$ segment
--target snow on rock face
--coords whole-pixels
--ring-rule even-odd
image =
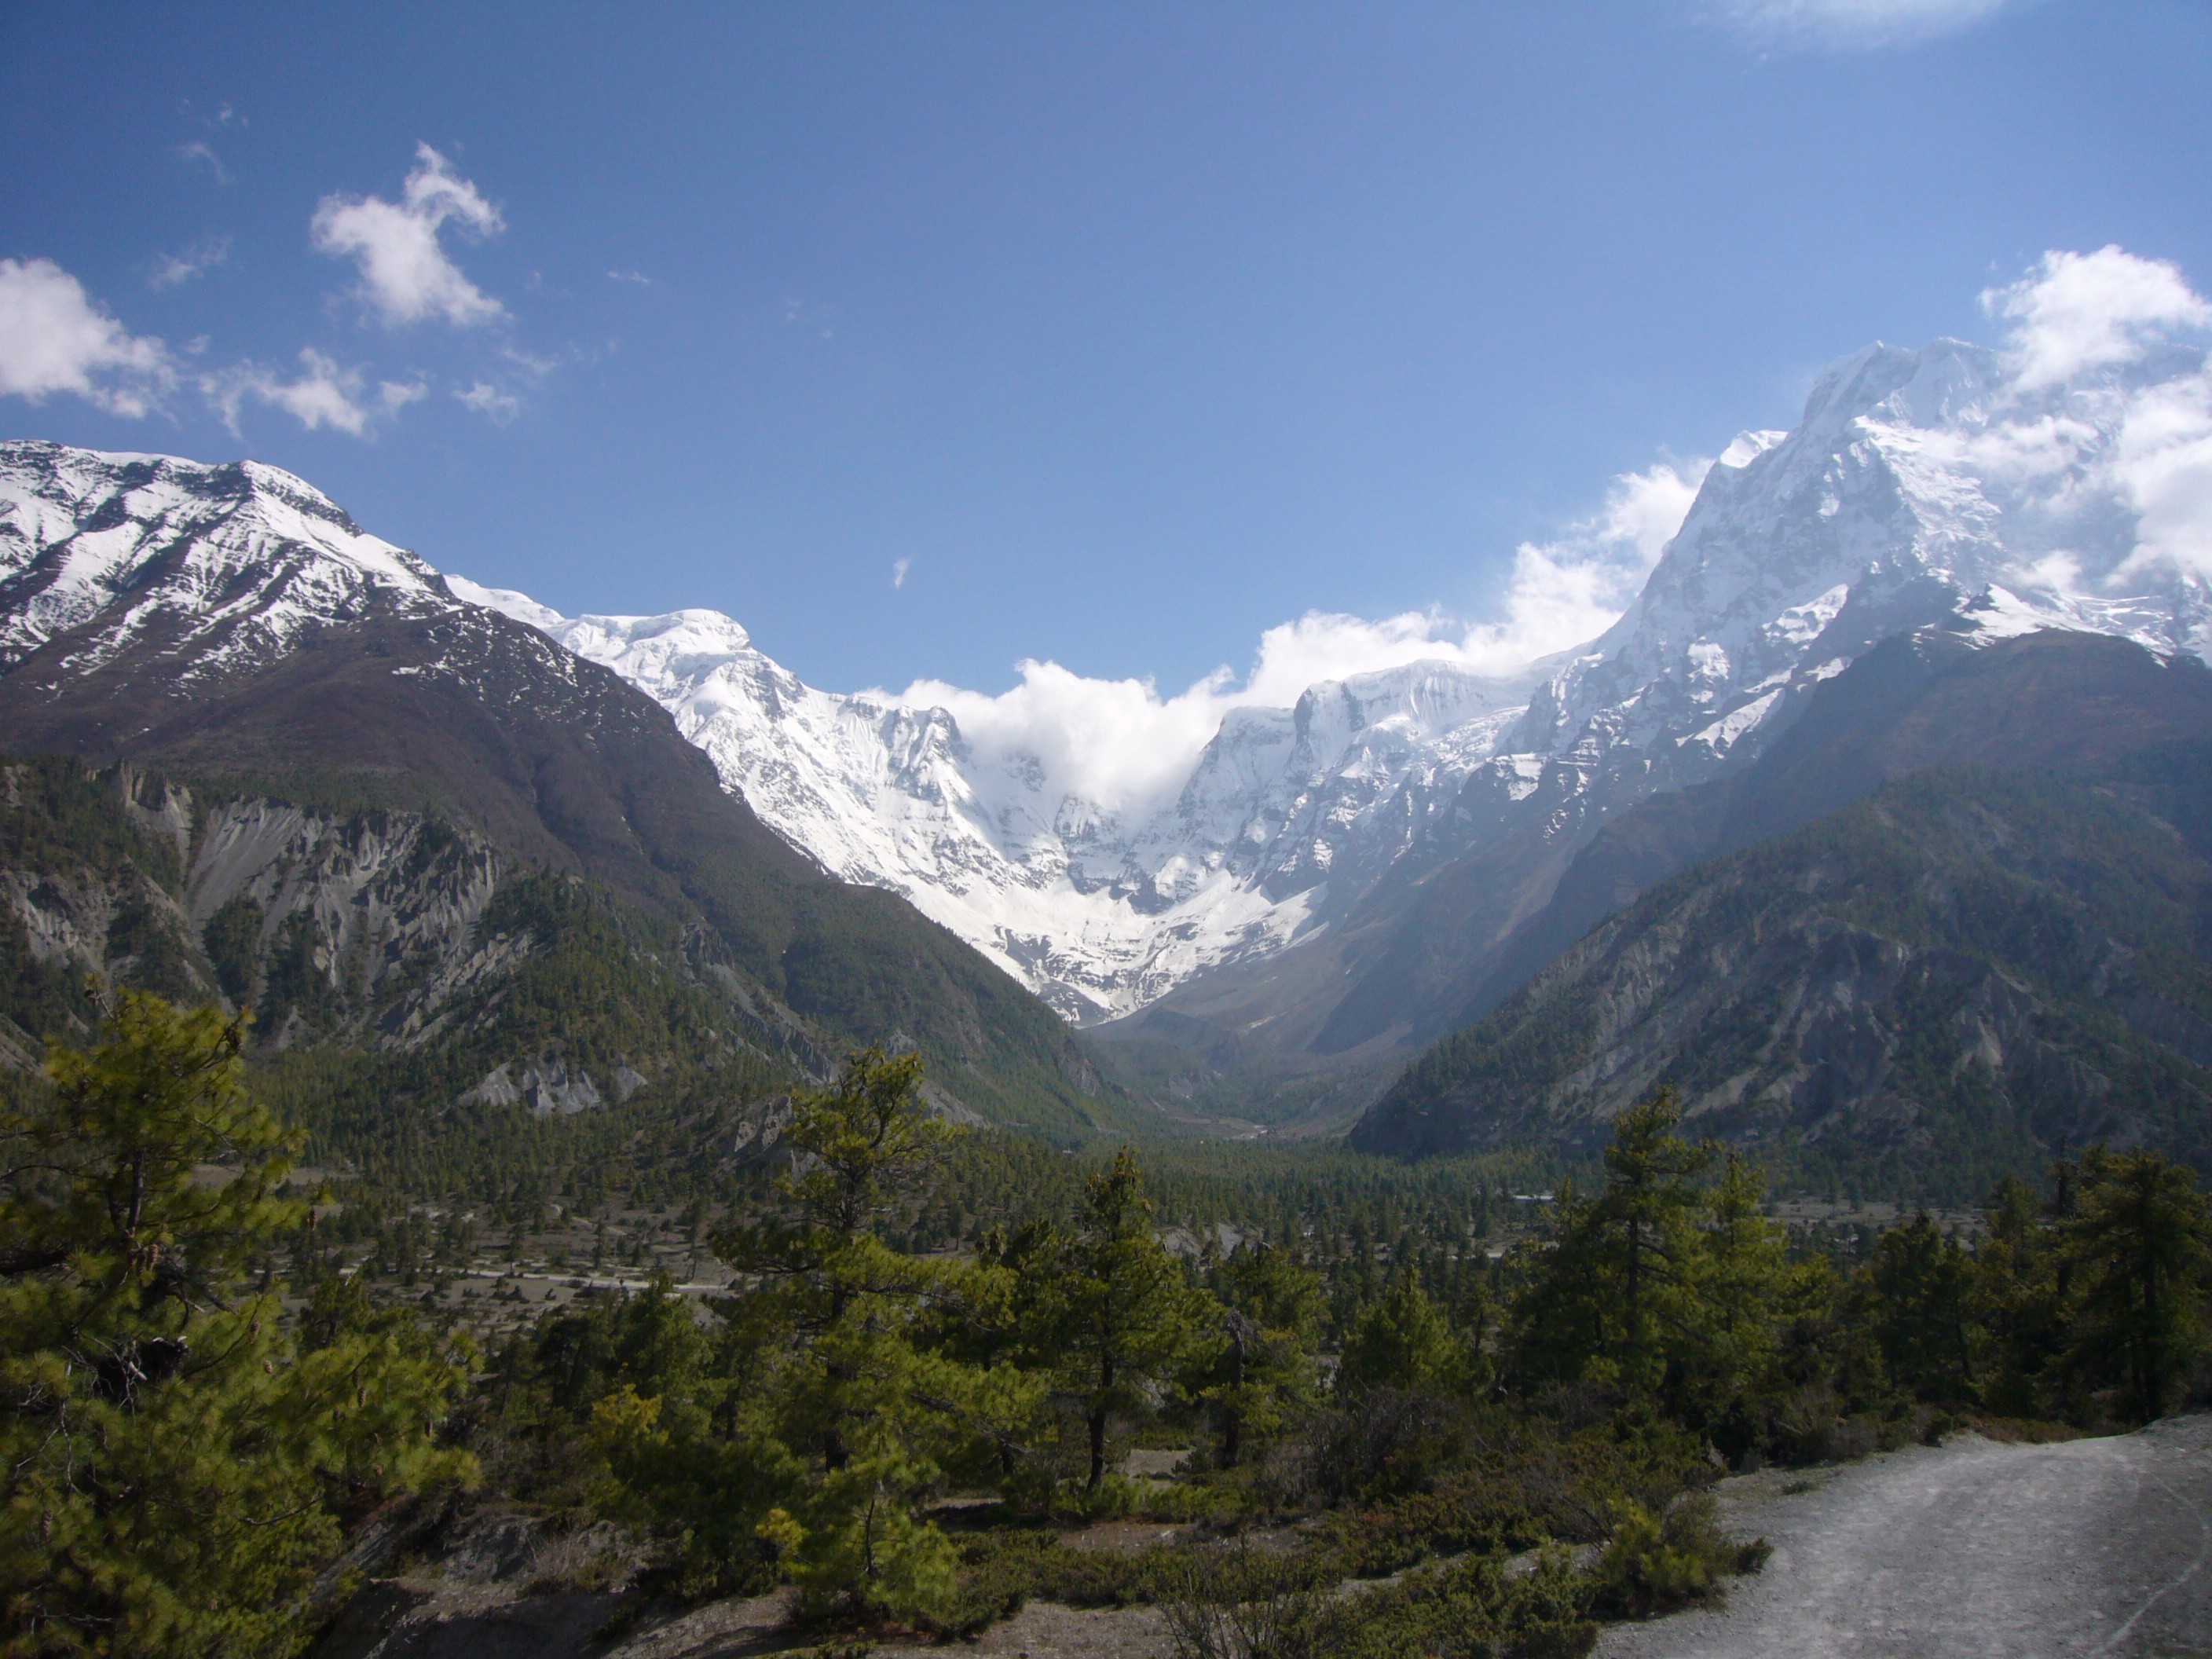
[[[1210,967],[1270,956],[1334,923],[1374,881],[1414,848],[1465,850],[1518,829],[1574,839],[1637,799],[1745,763],[1792,719],[1812,689],[1885,636],[1937,623],[1990,639],[2047,626],[2120,634],[2162,652],[2209,650],[2212,611],[2203,579],[2144,557],[2141,514],[2115,468],[2147,398],[2207,384],[2202,353],[2154,351],[2060,385],[2027,386],[2011,360],[1983,348],[1943,340],[1917,353],[1876,344],[1824,374],[1794,432],[1745,434],[1723,453],[1637,600],[1606,635],[1511,680],[1429,661],[1310,686],[1291,708],[1232,710],[1180,785],[1158,804],[1117,808],[1053,790],[1036,756],[980,754],[946,709],[814,690],[757,650],[738,623],[714,611],[569,618],[519,593],[436,575],[417,558],[364,534],[309,485],[252,462],[223,468],[30,444],[0,444],[0,672],[72,627],[87,669],[139,627],[175,627],[180,676],[287,650],[307,625],[384,605],[493,608],[619,674],[660,703],[762,819],[839,878],[890,888],[999,962],[1073,1020],[1133,1012]]]
[[[1469,766],[1519,711],[1525,693],[1440,664],[1423,664],[1310,688],[1294,708],[1233,711],[1170,805],[1133,823],[1076,796],[1051,794],[1034,757],[979,760],[948,711],[813,690],[753,647],[743,627],[719,613],[691,610],[656,617],[563,618],[522,596],[448,578],[453,592],[533,624],[575,653],[606,665],[659,701],[762,819],[842,878],[891,888],[1023,980],[1066,1017],[1083,1020],[1133,1010],[1207,966],[1274,951],[1318,923],[1333,881],[1370,882],[1451,799]]]
[[[0,669],[10,669],[58,636],[80,629],[68,667],[96,670],[135,637],[154,629],[172,630],[180,680],[276,659],[291,648],[306,627],[360,617],[380,607],[450,606],[431,569],[414,556],[362,532],[322,494],[292,475],[252,461],[213,466],[163,457],[103,454],[41,442],[0,443]]]
[[[1816,383],[1797,429],[1739,437],[1709,473],[1685,522],[1620,622],[1538,689],[1527,714],[1480,770],[1495,792],[1545,775],[1567,834],[1655,789],[1684,785],[1750,759],[1816,686],[1883,637],[1938,623],[1990,639],[2046,627],[2119,634],[2156,651],[2205,653],[2211,605],[2202,576],[2142,558],[2135,514],[2109,465],[2133,406],[2162,381],[2206,372],[2200,355],[2168,355],[2054,386],[2024,390],[2010,359],[1986,349],[1946,339],[1917,352],[1875,344],[1832,366]]]

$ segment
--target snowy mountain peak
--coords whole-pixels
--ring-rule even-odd
[[[1503,678],[1433,659],[1317,681],[1273,708],[1222,696],[1192,704],[1218,723],[1187,768],[1102,800],[1068,763],[1107,728],[1010,737],[987,699],[951,693],[958,708],[982,710],[974,733],[928,696],[817,690],[759,651],[740,623],[714,611],[568,617],[520,593],[448,577],[362,531],[311,485],[256,462],[220,466],[24,443],[0,445],[0,671],[67,637],[65,667],[93,668],[142,630],[160,629],[182,678],[281,654],[313,627],[387,608],[489,607],[519,620],[650,694],[761,818],[839,877],[896,890],[1077,1020],[1132,1012],[1215,966],[1270,957],[1332,927],[1409,854],[1432,863],[1513,833],[1571,844],[1625,805],[1744,763],[1791,720],[1812,690],[1883,637],[1936,623],[1989,639],[2048,626],[2121,634],[2165,653],[2212,645],[2212,601],[2199,570],[2212,561],[2212,376],[2202,351],[2121,332],[1993,349],[1946,339],[1914,352],[1877,343],[1821,374],[1796,429],[1743,433],[1711,468],[1632,605],[1590,643]]]
[[[49,443],[0,443],[0,663],[11,668],[63,635],[72,635],[70,665],[88,671],[111,659],[125,641],[153,629],[173,637],[171,647],[186,677],[275,659],[314,623],[362,617],[376,608],[446,605],[434,571],[413,555],[362,532],[326,496],[292,474],[253,461],[213,466],[161,456],[102,454]]]
[[[1389,866],[1522,704],[1525,685],[1483,678],[1446,663],[1419,663],[1310,686],[1291,708],[1232,708],[1178,792],[1136,814],[1054,787],[1043,762],[1022,750],[981,754],[950,711],[878,693],[838,695],[811,689],[756,649],[740,625],[716,612],[693,611],[653,617],[560,617],[524,596],[452,580],[453,592],[538,627],[568,649],[611,668],[660,701],[760,817],[841,878],[891,887],[1016,974],[1072,1018],[1090,1019],[1135,1009],[1205,967],[1274,951],[1325,921],[1330,891],[1355,892]]]

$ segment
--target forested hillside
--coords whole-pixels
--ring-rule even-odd
[[[1916,773],[1805,830],[1765,842],[1667,879],[1571,948],[1490,1017],[1439,1044],[1409,1070],[1354,1133],[1354,1146],[1409,1157],[1531,1142],[1594,1148],[1617,1114],[1662,1084],[1676,1088],[1697,1130],[1757,1149],[1788,1184],[1961,1200],[2090,1142],[2156,1146],[2202,1166],[2212,1155],[2212,871],[2203,833],[2212,804],[2212,749],[2195,744],[2136,757],[2104,785],[2037,773],[1946,767]]]
[[[1006,974],[892,895],[839,884],[760,823],[650,697],[519,622],[456,599],[421,559],[364,532],[334,503],[297,477],[252,462],[221,466],[23,443],[7,445],[0,529],[0,718],[14,750],[156,769],[189,790],[201,822],[222,803],[259,800],[313,817],[319,845],[346,842],[374,862],[362,836],[428,847],[408,827],[363,828],[362,811],[398,811],[474,841],[508,878],[534,872],[586,881],[663,968],[745,1011],[787,1060],[836,1054],[850,1042],[913,1042],[928,1054],[939,1084],[980,1114],[1067,1136],[1091,1133],[1101,1097],[1088,1060],[1060,1022]],[[317,971],[339,995],[348,970],[334,958],[359,941],[337,900],[313,902]],[[279,1036],[264,1010],[260,1041]]]
[[[251,793],[234,780],[181,781],[124,764],[97,773],[68,757],[7,761],[0,805],[0,1035],[18,1066],[35,1066],[45,1039],[88,1036],[114,988],[253,1009],[251,1055],[293,1120],[313,1131],[316,1156],[418,1195],[449,1191],[489,1201],[560,1187],[568,1169],[588,1164],[604,1184],[635,1164],[672,1170],[735,1148],[780,1090],[834,1068],[849,1044],[915,1045],[945,1080],[932,1095],[951,1115],[1027,1125],[1049,1138],[1081,1139],[1118,1113],[1049,1014],[993,968],[885,896],[836,888],[782,854],[746,892],[756,928],[732,945],[675,890],[659,902],[501,846],[442,801],[409,799],[410,779],[265,773]],[[773,991],[750,970],[756,962],[774,974]]]

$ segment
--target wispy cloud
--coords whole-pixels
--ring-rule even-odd
[[[176,381],[171,356],[160,339],[136,336],[89,297],[76,276],[49,259],[0,259],[0,395],[20,396],[35,404],[55,393],[73,394],[112,414],[138,418],[153,411]]]
[[[896,589],[902,589],[911,567],[911,559],[902,557],[894,562],[891,568],[891,585]]]
[[[331,195],[320,202],[311,224],[313,247],[333,257],[355,258],[362,273],[356,295],[389,327],[435,318],[463,328],[493,322],[506,316],[505,307],[475,286],[446,252],[439,234],[451,222],[467,236],[487,237],[504,229],[503,217],[471,182],[457,175],[443,155],[426,143],[418,144],[416,165],[405,179],[400,201]]]
[[[192,166],[205,167],[218,185],[228,185],[234,180],[219,155],[209,142],[195,140],[179,145],[176,153],[179,159]]]
[[[518,396],[488,381],[479,380],[467,387],[455,390],[453,396],[467,409],[501,425],[512,421],[520,412],[521,402]]]
[[[653,286],[654,278],[636,270],[611,270],[607,272],[608,279],[618,283],[642,286]]]
[[[1993,19],[2014,0],[1717,0],[1712,14],[1754,46],[1767,47],[1821,47],[1851,50],[1908,44],[1957,33]]]
[[[270,405],[292,416],[310,431],[326,427],[356,436],[367,436],[372,423],[426,396],[428,389],[420,382],[380,381],[372,393],[362,369],[343,367],[325,354],[309,347],[300,353],[301,373],[289,379],[271,369],[248,362],[203,377],[200,388],[234,433],[239,432],[240,410],[250,402]]]
[[[227,235],[204,237],[179,253],[158,255],[149,279],[149,285],[158,289],[174,287],[191,280],[228,262],[233,240]]]

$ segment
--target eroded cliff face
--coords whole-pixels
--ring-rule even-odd
[[[0,1062],[34,1066],[43,1036],[89,1035],[107,988],[136,985],[180,1000],[254,1009],[257,1048],[265,1053],[316,1044],[399,1056],[451,1053],[483,1066],[460,1100],[563,1115],[627,1103],[685,1060],[669,1042],[630,1051],[604,1041],[573,1046],[557,1022],[519,1016],[514,1003],[526,975],[574,946],[562,902],[599,922],[599,951],[632,983],[690,997],[712,1017],[690,1036],[710,1064],[717,1050],[801,1071],[824,1069],[830,1053],[803,1022],[718,965],[690,961],[673,929],[661,938],[579,882],[528,870],[483,837],[430,813],[383,808],[344,811],[181,784],[126,765],[96,772],[60,757],[0,765],[0,951],[8,970]],[[600,1009],[578,1009],[578,1026],[604,1024]]]
[[[128,767],[83,777],[81,787],[103,793],[126,833],[106,842],[72,837],[25,783],[34,763],[0,769],[12,817],[46,817],[43,835],[19,833],[0,886],[32,962],[52,969],[263,1010],[259,1041],[281,1048],[307,1029],[384,1048],[416,1048],[437,1036],[459,994],[513,967],[532,948],[527,935],[478,939],[476,926],[509,866],[485,841],[420,814],[382,811],[342,814],[252,795],[196,799],[191,789]]]
[[[255,997],[283,1022],[263,1034],[276,1044],[289,1041],[319,1007],[334,1032],[382,1048],[416,1048],[441,1034],[462,994],[510,971],[532,948],[527,933],[479,938],[477,924],[510,864],[483,839],[415,813],[377,811],[341,817],[257,796],[211,802],[196,824],[185,882],[185,911],[196,936],[204,936],[222,914],[251,955],[254,974],[232,974],[229,995]]]

